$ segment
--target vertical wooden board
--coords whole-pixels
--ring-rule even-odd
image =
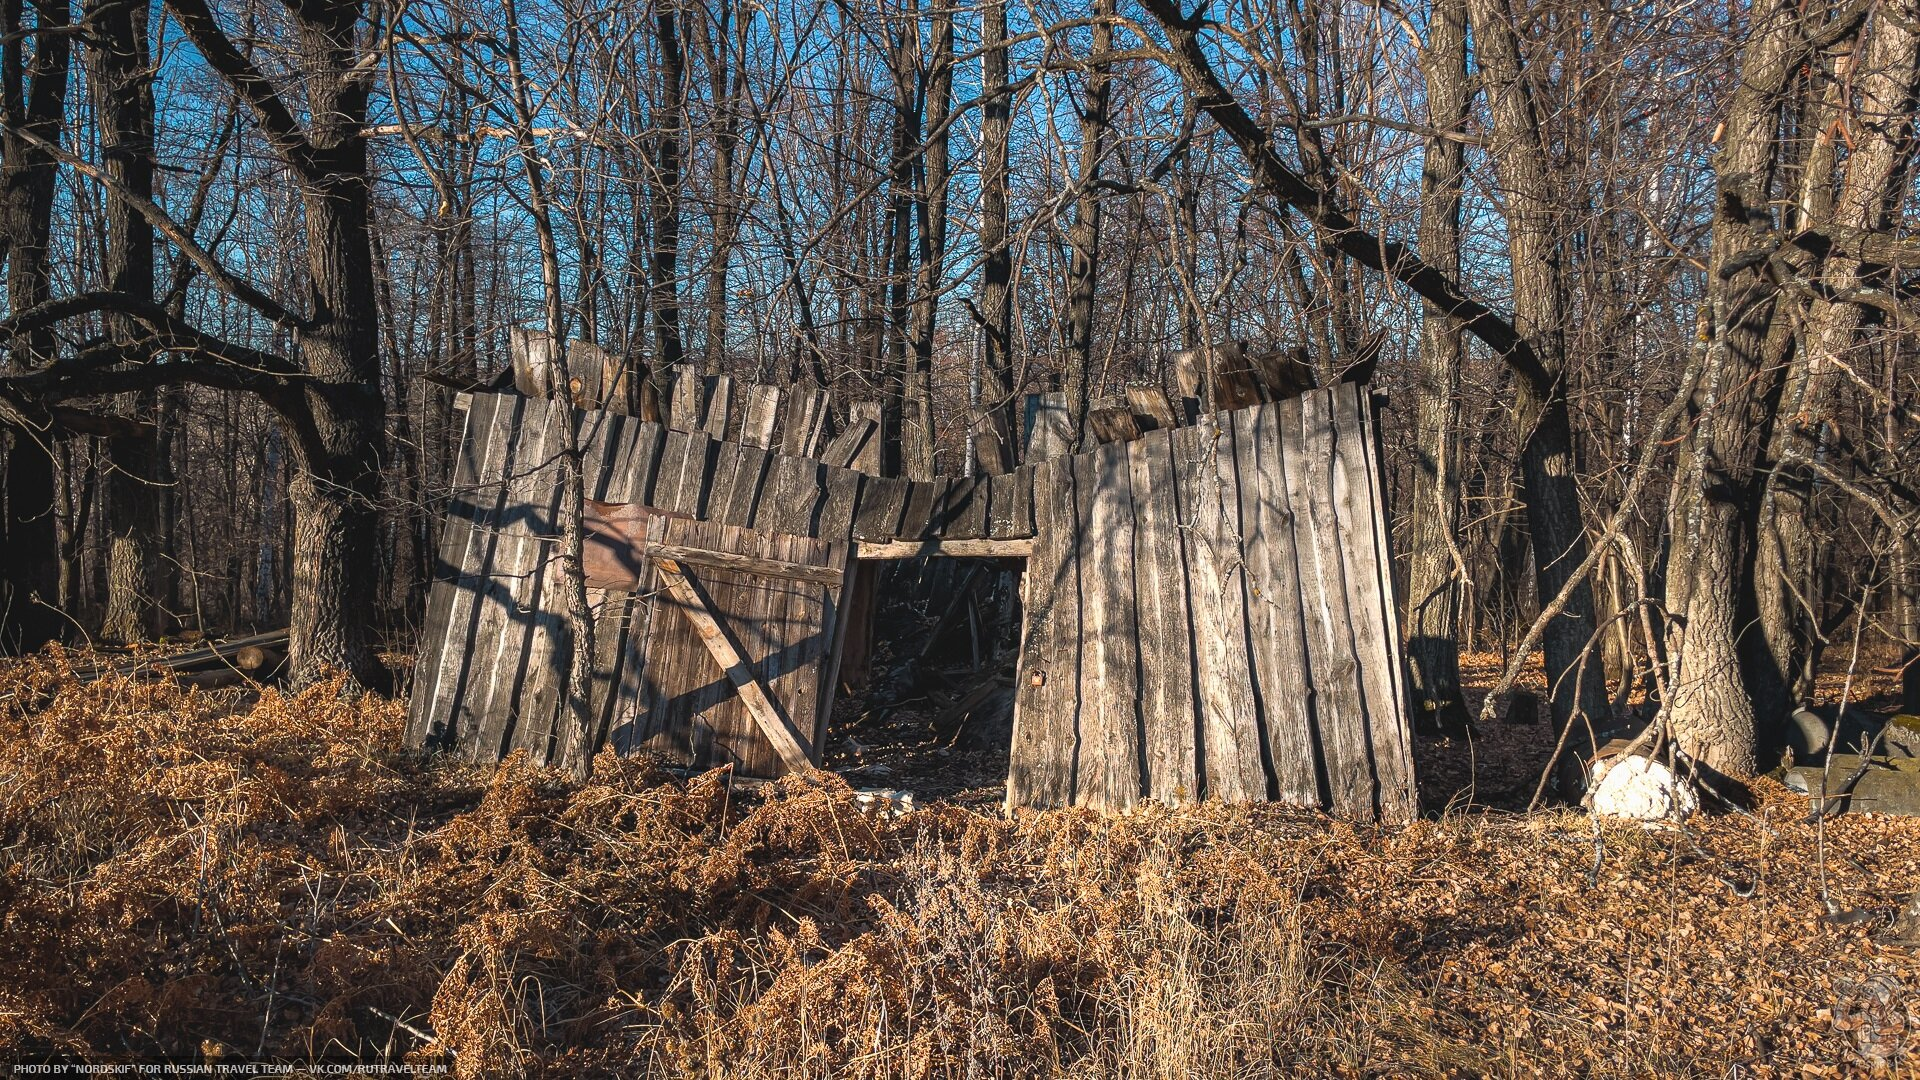
[[[781,759],[672,598],[656,594],[647,649],[651,687],[629,739],[699,767],[730,762],[746,775],[772,776],[784,771]],[[811,742],[820,711],[821,679],[830,648],[832,628],[824,622],[827,586],[702,566],[682,566],[707,594],[712,613],[739,645],[757,677],[803,741]],[[707,522],[676,520],[664,522],[664,542],[824,566],[833,549],[808,538],[735,530]],[[839,553],[844,572],[845,547]]]
[[[1315,725],[1333,813],[1353,819],[1371,819],[1376,800],[1353,651],[1354,643],[1348,618],[1337,533],[1329,500],[1333,463],[1323,391],[1281,402],[1283,458],[1289,502],[1292,507]]]
[[[1371,476],[1373,448],[1364,387],[1348,383],[1330,388],[1335,466],[1331,495],[1344,562],[1344,570],[1367,733],[1377,785],[1377,814],[1385,819],[1406,820],[1416,811],[1404,689],[1400,671],[1400,649],[1391,600],[1391,564],[1383,543],[1379,499]]]
[[[586,498],[604,501],[604,493],[610,480],[611,465],[619,456],[624,436],[625,418],[616,414],[599,410],[590,410],[583,413],[580,419],[583,490]]]
[[[1057,459],[1045,462],[1035,471],[1033,504],[1038,526],[1022,584],[1024,618],[1014,706],[1006,806],[1051,809],[1072,804],[1078,751],[1079,672],[1081,647],[1077,517],[1072,473],[1067,461]]]
[[[1311,708],[1311,680],[1301,607],[1303,602],[1294,543],[1293,516],[1285,481],[1280,409],[1269,405],[1233,414],[1247,566],[1250,646],[1265,732],[1267,759],[1277,801],[1292,805],[1320,807],[1327,805],[1319,774],[1317,743]]]
[[[697,368],[685,363],[676,366],[672,383],[670,408],[666,425],[673,429],[684,431],[698,430],[703,419],[703,378]]]
[[[867,477],[853,470],[828,468],[827,473],[827,494],[819,514],[818,538],[829,541],[844,542],[850,539],[858,506],[860,491]]]
[[[1197,713],[1193,693],[1192,638],[1187,590],[1188,573],[1179,525],[1171,441],[1166,432],[1156,432],[1127,446],[1135,537],[1133,590],[1136,602],[1141,676],[1139,702],[1142,724],[1142,754],[1146,764],[1148,795],[1172,805],[1199,798],[1196,748]]]
[[[779,432],[779,449],[782,454],[798,457],[816,457],[824,444],[829,400],[825,391],[795,389],[787,393],[782,421]]]
[[[730,426],[734,394],[734,381],[731,376],[719,375],[706,378],[704,386],[707,393],[701,428],[709,437],[717,441],[727,440],[732,429],[737,429],[737,425]]]
[[[654,507],[674,513],[698,516],[704,511],[715,443],[705,433],[671,430],[667,434],[653,501]]]
[[[765,492],[754,515],[753,529],[811,536],[817,525],[817,515],[825,497],[825,467],[812,458],[776,455],[769,469]]]
[[[854,516],[853,535],[857,540],[876,542],[890,541],[901,535],[900,528],[910,484],[903,480],[869,475],[861,487],[858,507]]]
[[[1384,395],[1372,395],[1360,383],[1353,387],[1365,434],[1363,443],[1371,496],[1375,548],[1380,565],[1389,569],[1380,576],[1380,604],[1397,660],[1403,653],[1403,630],[1398,621],[1399,611],[1391,567],[1393,562],[1390,535],[1391,508],[1383,475],[1385,457],[1378,424],[1379,411],[1384,407]],[[1398,792],[1382,787],[1382,815],[1389,821],[1411,820],[1419,811],[1418,776],[1412,749],[1410,694],[1404,665],[1396,661],[1388,668],[1395,682],[1393,699],[1402,711],[1393,729],[1405,782]]]
[[[1055,392],[1044,394],[1029,394],[1026,399],[1026,439],[1023,463],[1032,464],[1070,453],[1074,441],[1065,393]]]
[[[1139,655],[1134,603],[1132,498],[1126,445],[1114,444],[1074,458],[1076,495],[1085,503],[1087,527],[1082,533],[1080,551],[1084,646],[1081,676],[1081,757],[1075,802],[1112,811],[1132,806],[1143,793],[1139,701]]]
[[[1239,551],[1238,500],[1231,441],[1210,414],[1191,427],[1177,429],[1172,436],[1179,515],[1183,522],[1189,571],[1189,596],[1195,639],[1195,684],[1200,715],[1198,756],[1205,797],[1238,802],[1264,800],[1267,794],[1266,769],[1260,754],[1258,720],[1247,639]]]
[[[1012,538],[1017,535],[1013,530],[1013,519],[1015,507],[1015,486],[1018,481],[1017,473],[1008,473],[989,476],[984,479],[987,508],[987,534],[989,538],[998,539]]]
[[[930,481],[910,481],[906,503],[900,527],[900,537],[908,539],[930,539],[939,537],[936,514],[952,481],[947,477]]]
[[[452,477],[452,492],[441,536],[420,647],[420,665],[415,673],[411,692],[408,745],[418,747],[442,740],[446,735],[451,703],[466,675],[465,661],[477,578],[484,575],[488,540],[475,529],[494,513],[504,489],[497,480],[512,436],[513,400],[499,394],[476,395],[463,415],[463,432]]]
[[[829,725],[839,684],[839,672],[844,653],[849,621],[846,616],[854,566],[851,542],[829,540],[825,555],[826,564],[840,571],[839,583],[821,589],[822,623],[826,651],[817,681],[819,700],[811,743],[816,764],[825,761]],[[849,473],[852,478],[859,479],[859,474]]]
[[[624,661],[628,651],[627,631],[635,612],[644,608],[631,592],[595,589],[589,591],[589,602],[594,622],[594,643],[593,686],[587,711],[594,728],[582,744],[583,755],[589,762],[605,743],[620,699],[620,688],[628,676]],[[574,767],[575,762],[567,757],[557,763],[564,768]]]
[[[528,400],[520,425],[517,452],[509,474],[507,498],[498,524],[500,536],[485,588],[486,597],[474,638],[474,670],[481,677],[471,689],[458,724],[458,754],[479,764],[496,760],[503,754],[519,705],[519,695],[526,673],[527,647],[543,581],[542,537],[553,535],[552,509],[557,477],[555,459],[559,418],[569,410],[550,399]]]
[[[1034,509],[1035,501],[1035,472],[1033,466],[1025,465],[1013,470],[1016,481],[1013,490],[1014,504],[1012,510],[1011,525],[1012,535],[1018,537],[1034,535],[1035,527]]]
[[[944,540],[981,539],[987,535],[987,510],[988,482],[984,477],[955,477],[948,481],[934,513],[934,535]]]
[[[746,388],[740,431],[740,441],[747,445],[770,450],[774,445],[773,436],[778,417],[782,394],[778,387],[753,383]]]
[[[854,402],[849,409],[851,419],[868,421],[875,426],[876,435],[865,444],[851,462],[851,467],[867,475],[878,476],[882,473],[882,455],[885,441],[877,435],[883,428],[883,411],[880,403],[873,401]]]
[[[767,450],[738,443],[724,443],[719,445],[713,472],[713,481],[707,504],[707,519],[726,525],[744,526],[750,523],[754,505],[757,501],[769,456]]]
[[[666,429],[657,423],[629,421],[624,427],[620,452],[613,462],[602,501],[617,503],[637,502],[650,505],[660,457],[663,449]]]

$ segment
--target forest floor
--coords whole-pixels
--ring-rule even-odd
[[[1568,808],[1522,813],[1546,755],[1547,725],[1495,723],[1468,740],[1421,739],[1416,750],[1430,816],[1404,828],[1360,828],[1281,807],[1145,807],[1126,815],[1000,812],[991,750],[930,741],[910,709],[852,733],[860,753],[837,759],[844,772],[747,791],[718,774],[680,779],[647,760],[603,757],[586,783],[513,764],[496,771],[423,760],[402,748],[404,704],[317,688],[300,694],[199,691],[115,678],[80,684],[57,655],[0,667],[0,1061],[141,1060],[425,1063],[466,1077],[622,1075],[761,1077],[1771,1076],[1920,1075],[1920,953],[1888,943],[1887,926],[1920,880],[1920,820],[1858,814],[1810,823],[1805,798],[1762,778],[1751,808],[1658,828],[1595,821]],[[897,815],[862,807],[855,786],[913,789],[919,808]],[[1484,686],[1498,657],[1480,657],[1467,674]]]

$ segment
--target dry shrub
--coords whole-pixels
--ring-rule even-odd
[[[1900,995],[1920,985],[1912,956],[1872,944],[1873,921],[1920,878],[1920,828],[1903,820],[1845,818],[1827,826],[1825,863],[1785,791],[1771,788],[1760,818],[1723,817],[1681,832],[1592,826],[1572,814],[1447,819],[1394,830],[1359,829],[1272,807],[1145,808],[1118,818],[1073,811],[999,818],[939,804],[899,818],[864,813],[838,778],[789,779],[750,799],[717,774],[681,781],[646,760],[603,756],[583,784],[515,761],[489,771],[424,762],[401,748],[402,707],[325,687],[248,702],[157,683],[73,683],[57,655],[0,671],[0,1058],[153,1054],[443,1061],[462,1076],[997,1077],[1179,1078],[1314,1075],[1622,1075],[1913,1069]]]

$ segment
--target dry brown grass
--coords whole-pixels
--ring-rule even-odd
[[[120,681],[73,685],[57,660],[35,660],[0,674],[0,1059],[153,1055],[447,1061],[460,1076],[997,1077],[1227,1078],[1308,1075],[1724,1075],[1847,1074],[1914,1067],[1920,1017],[1904,1013],[1920,975],[1914,957],[1872,943],[1877,914],[1920,883],[1920,822],[1848,818],[1828,826],[1824,877],[1842,919],[1824,919],[1815,836],[1783,789],[1768,788],[1758,816],[1708,819],[1683,832],[1592,826],[1573,813],[1455,817],[1394,830],[1358,829],[1275,808],[1151,808],[1119,819],[1069,812],[1002,818],[939,804],[897,819],[863,815],[839,780],[791,781],[749,801],[712,776],[681,782],[643,761],[603,758],[586,784],[516,766],[488,772],[424,764],[401,750],[401,706],[320,689],[233,709],[233,698]],[[1878,1011],[1863,986],[1895,989]]]

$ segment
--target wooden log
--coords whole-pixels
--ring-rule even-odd
[[[881,403],[873,401],[854,402],[849,408],[850,418],[854,421],[865,421],[873,424],[876,434],[856,453],[849,466],[867,475],[882,476],[884,441],[878,434],[882,428],[883,412]]]
[[[688,431],[699,430],[704,419],[703,400],[704,378],[694,366],[683,363],[676,366],[671,376],[671,399],[666,426],[675,430]]]

